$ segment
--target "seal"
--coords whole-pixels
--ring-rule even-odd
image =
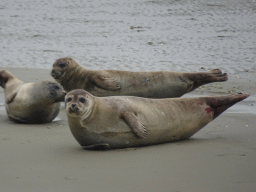
[[[228,78],[226,73],[222,73],[221,69],[214,69],[207,72],[195,72],[183,73],[166,71],[150,72],[137,72],[113,70],[91,70],[81,67],[74,59],[67,57],[61,58],[55,61],[51,74],[54,79],[63,86],[64,90],[68,92],[74,89],[83,89],[96,96],[102,97],[103,96],[119,96],[123,95],[130,96],[134,96],[150,98],[160,98],[179,97],[199,87],[200,86],[208,83],[226,81]]]
[[[229,107],[249,96],[248,94],[242,94],[221,96],[207,97],[183,98],[173,98],[159,99],[145,98],[130,96],[122,96],[96,97],[81,89],[77,89],[67,93],[65,99],[66,111],[70,128],[73,135],[80,145],[86,149],[107,149],[136,147],[177,141],[187,139],[193,135],[202,128],[218,116]]]
[[[60,109],[60,101],[64,101],[66,93],[63,89],[58,83],[49,81],[45,81],[34,83],[25,83],[17,78],[7,70],[2,70],[0,73],[0,87],[4,88],[5,98],[5,107],[9,118],[19,123],[35,123],[35,124],[51,122],[58,114]]]

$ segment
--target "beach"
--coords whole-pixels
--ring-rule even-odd
[[[239,191],[254,191],[256,180],[256,172],[255,162],[256,158],[255,99],[255,92],[252,92],[250,97],[232,107],[210,123],[188,140],[146,147],[104,151],[92,151],[84,150],[76,141],[70,131],[63,103],[61,111],[57,118],[51,123],[35,125],[17,124],[8,119],[4,106],[4,91],[0,89],[0,118],[1,126],[0,133],[1,169],[1,191],[123,191]],[[189,97],[229,94],[233,85],[237,86],[235,91],[241,92],[245,90],[251,90],[252,84],[244,82],[246,78],[242,77],[231,76],[229,81],[225,82],[206,85],[184,96]],[[50,70],[19,68],[4,68],[26,82],[38,82],[46,79],[53,80],[50,74]]]
[[[207,125],[188,140],[151,146],[124,149],[101,151],[84,150],[73,137],[70,131],[63,103],[59,114],[53,122],[45,124],[17,124],[9,119],[5,110],[4,90],[0,87],[0,181],[1,191],[80,191],[93,192],[110,191],[137,192],[148,191],[198,192],[202,191],[251,192],[256,189],[256,118],[256,85],[256,54],[255,1],[230,0],[218,1],[108,1],[56,1],[52,2],[28,0],[23,1],[5,0],[0,3],[0,29],[1,51],[0,70],[6,69],[24,82],[55,81],[50,75],[52,65],[57,58],[69,56],[73,58],[84,67],[91,69],[113,69],[137,71],[154,71],[165,70],[183,72],[196,71],[201,72],[219,68],[228,74],[228,81],[208,84],[200,87],[183,97],[193,97],[231,94],[236,93],[250,93],[250,97],[233,106]]]

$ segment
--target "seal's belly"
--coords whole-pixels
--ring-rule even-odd
[[[50,122],[58,115],[60,108],[60,103],[50,104],[45,104],[38,102],[33,102],[33,97],[29,97],[29,96],[25,97],[21,94],[17,94],[16,99],[15,97],[14,101],[9,104],[6,104],[6,110],[9,117],[14,120],[26,123],[45,123]]]
[[[161,114],[154,112],[155,116],[146,115],[142,114],[138,114],[138,117],[145,126],[149,135],[145,138],[139,138],[125,122],[119,119],[113,119],[111,124],[106,123],[105,126],[96,123],[96,120],[93,125],[86,125],[78,130],[76,126],[70,126],[72,132],[77,141],[83,146],[93,145],[98,144],[108,144],[110,148],[119,148],[134,147],[157,144],[176,141],[186,139],[190,137],[212,120],[212,116],[206,113],[204,117],[198,121],[196,117],[196,113],[193,117],[193,114],[188,117],[185,113],[183,117],[178,115],[171,118],[167,115]]]
[[[100,88],[95,86],[90,92],[93,96],[112,96],[119,95],[134,96],[150,98],[161,98],[178,97],[188,92],[188,86],[189,88],[188,82],[181,81],[179,78],[174,78],[173,73],[169,73],[163,74],[162,72],[142,73],[144,72],[138,73],[131,73],[127,72],[121,75],[119,74],[112,74],[111,76],[119,81],[121,85],[121,89],[113,91],[108,90]]]
[[[31,105],[31,104],[28,99],[24,99],[17,96],[14,101],[9,104],[6,105],[6,107],[7,113],[17,117],[21,117],[19,118],[26,117],[28,113],[28,112],[33,111]]]

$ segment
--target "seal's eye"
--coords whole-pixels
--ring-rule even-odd
[[[60,88],[60,87],[56,85],[55,84],[54,89],[59,90]]]
[[[80,99],[79,97],[79,102],[84,103],[86,102],[86,99],[82,97]]]
[[[72,101],[72,98],[70,97],[65,100],[68,102]]]
[[[66,67],[66,63],[61,62],[61,64],[60,62],[58,66],[61,68],[65,68]]]

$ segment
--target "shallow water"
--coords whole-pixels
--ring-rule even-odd
[[[56,59],[67,56],[73,57],[77,62],[87,68],[94,69],[114,69],[140,71],[165,70],[180,71],[199,71],[203,66],[206,70],[218,67],[231,74],[245,71],[256,72],[256,0],[250,0],[195,1],[189,0],[143,0],[139,1],[135,0],[126,1],[122,0],[95,1],[67,0],[44,1],[28,0],[0,0],[0,47],[1,57],[0,66],[41,68],[50,69]]]

